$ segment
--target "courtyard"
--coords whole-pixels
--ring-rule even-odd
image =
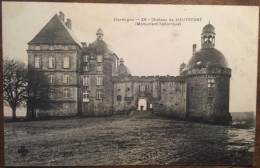
[[[146,112],[136,112],[129,115],[118,115],[105,117],[74,118],[59,120],[54,120],[22,122],[5,123],[4,129],[5,139],[5,166],[69,166],[108,165],[209,165],[252,165],[254,149],[254,138],[255,128],[244,129],[240,129],[229,126],[220,126],[195,123],[164,118],[147,114]]]

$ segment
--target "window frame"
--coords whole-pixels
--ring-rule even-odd
[[[34,67],[38,69],[41,68],[41,60],[40,56],[35,56],[34,61]],[[37,65],[39,66],[36,66]]]
[[[49,76],[49,83],[52,84],[53,84],[55,80],[55,76],[54,73],[50,73]]]
[[[64,88],[63,91],[63,98],[69,98],[69,88]]]
[[[70,77],[68,73],[64,73],[66,74],[63,74],[63,83],[66,84],[70,83]]]
[[[97,76],[96,81],[96,85],[101,86],[103,85],[103,76]]]
[[[85,86],[89,86],[90,82],[90,76],[84,75],[83,78],[82,83],[83,81],[82,85]]]
[[[96,99],[100,99],[98,100],[103,99],[103,90],[102,89],[98,89],[97,91],[97,95]]]
[[[49,60],[48,65],[49,63],[48,68],[50,69],[54,69],[55,67],[56,62],[55,61],[55,57],[53,56],[49,56],[49,58],[48,62]]]
[[[98,62],[96,63],[102,63],[103,61],[103,56],[101,55],[97,55],[96,61]]]
[[[83,55],[83,62],[85,63],[89,63],[89,57],[90,59],[89,55]]]
[[[69,69],[70,67],[70,57],[68,56],[64,56],[63,59],[63,68],[65,69]],[[66,66],[65,67],[65,65],[66,65]]]

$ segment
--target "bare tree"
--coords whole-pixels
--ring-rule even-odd
[[[17,108],[26,104],[27,96],[27,68],[25,64],[19,61],[15,60],[4,60],[3,63],[3,87],[4,93],[3,93],[5,105],[10,106],[12,110],[12,115],[14,121],[16,118],[16,110]]]

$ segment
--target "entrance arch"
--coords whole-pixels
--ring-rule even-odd
[[[139,99],[138,104],[138,110],[141,111],[146,111],[147,109],[147,100],[145,99]]]

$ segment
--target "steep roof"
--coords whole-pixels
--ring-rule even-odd
[[[59,18],[57,14],[55,14],[55,15],[42,29],[28,44],[73,44],[78,45],[81,47],[82,47],[81,43],[78,41],[73,31],[67,27],[63,21]]]

